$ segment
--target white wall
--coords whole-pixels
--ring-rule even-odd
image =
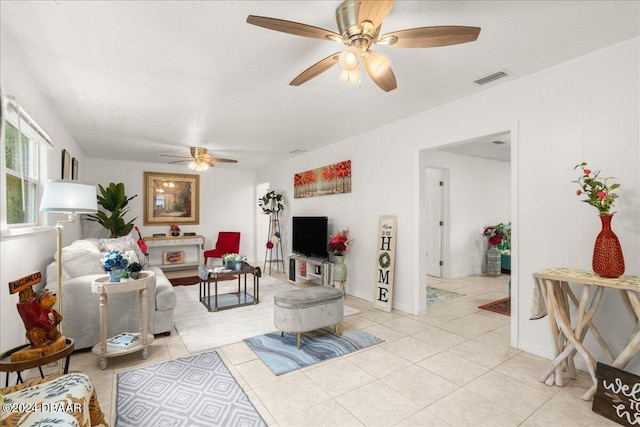
[[[46,151],[43,182],[47,178],[61,178],[61,155],[63,148],[80,161],[79,180],[85,179],[85,157],[41,91],[36,85],[13,49],[0,34],[0,84],[4,96],[13,96],[20,105],[50,136],[55,147]],[[0,311],[0,348],[4,350],[26,342],[23,326],[15,305],[18,300],[17,294],[9,296],[7,283],[36,271],[44,272],[47,264],[52,260],[56,247],[56,236],[51,226],[39,233],[13,237],[4,236],[0,238]],[[68,224],[64,226],[63,243],[67,244],[78,238],[80,228],[78,224]],[[40,223],[54,225],[57,220],[63,218],[58,214],[40,214]],[[4,194],[5,190],[2,186],[0,193]]]
[[[213,249],[219,231],[241,231],[240,251],[251,260],[257,259],[255,252],[255,216],[257,201],[255,186],[255,173],[250,171],[240,171],[229,168],[214,167],[202,172],[193,172],[184,165],[164,165],[160,164],[105,160],[89,158],[87,162],[89,182],[106,186],[111,182],[124,183],[127,196],[138,195],[129,202],[130,212],[124,217],[127,221],[136,218],[135,223],[139,228],[143,236],[150,236],[154,233],[169,233],[169,226],[143,226],[144,188],[144,172],[156,172],[200,175],[200,220],[198,225],[185,225],[180,227],[182,232],[195,232],[205,237],[205,249]],[[101,231],[105,231],[98,223],[90,223]]]
[[[532,299],[532,273],[551,266],[563,266],[590,269],[593,242],[600,228],[596,209],[578,201],[575,195],[575,165],[585,160],[605,174],[616,176],[622,185],[613,227],[620,238],[627,261],[627,274],[639,274],[640,237],[639,106],[639,42],[637,38],[563,64],[532,76],[494,87],[476,95],[369,132],[258,172],[258,182],[269,181],[272,187],[282,187],[292,195],[292,173],[347,159],[352,159],[352,194],[291,200],[289,214],[327,214],[333,223],[349,227],[357,240],[347,258],[349,273],[347,293],[373,300],[375,233],[379,214],[397,214],[399,230],[393,307],[416,314],[422,305],[420,292],[418,226],[419,206],[420,150],[507,130],[515,130],[518,149],[514,162],[514,208],[517,215],[511,218],[518,238],[518,257],[512,258],[514,309],[512,327],[518,336],[517,347],[533,353],[551,357],[552,349],[547,319],[532,321],[528,320]],[[619,351],[633,326],[617,296],[609,292],[596,319],[614,349]],[[591,342],[589,346],[595,356],[602,359],[601,353]],[[635,359],[628,369],[639,371],[639,363]]]
[[[449,178],[446,184],[449,202],[449,217],[444,220],[448,223],[449,237],[449,254],[443,254],[443,258],[448,265],[449,278],[461,277],[473,274],[479,274],[484,271],[487,240],[482,234],[484,226],[510,222],[511,218],[510,175],[511,167],[510,163],[462,155],[436,150],[425,150],[420,153],[420,200],[422,212],[425,212],[425,167],[447,169]],[[420,254],[426,253],[425,239],[421,239]],[[426,257],[422,256],[421,263],[426,265]],[[420,214],[419,221],[423,221],[426,217]],[[426,267],[421,274],[420,277],[425,277]]]

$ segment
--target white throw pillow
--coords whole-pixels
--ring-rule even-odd
[[[83,240],[79,240],[74,242],[70,245],[62,249],[63,269],[72,277],[76,277],[93,274],[103,274],[104,270],[101,264],[101,254],[97,247],[93,244]],[[54,257],[57,262],[57,252]]]

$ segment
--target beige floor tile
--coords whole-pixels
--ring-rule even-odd
[[[357,389],[337,397],[336,401],[345,408],[361,422],[365,425],[372,426],[391,426],[418,412],[421,408],[410,400],[380,381],[375,381]]]
[[[382,310],[370,309],[372,310],[362,311],[360,315],[376,322],[380,323],[392,320],[398,318],[403,317],[398,314],[391,312],[392,313],[381,311]]]
[[[471,361],[479,365],[492,369],[520,353],[520,351],[507,346],[497,345],[491,345],[471,340],[469,340],[447,350],[450,351],[449,352]]]
[[[591,408],[592,402],[584,401],[563,390],[553,397],[530,416],[528,420],[540,426],[547,426],[551,425],[567,427],[598,427],[617,426],[618,424],[592,411]]]
[[[128,370],[150,365],[171,360],[171,357],[166,345],[159,341],[154,341],[148,348],[148,355],[147,359],[142,359],[142,351],[141,351],[112,358],[113,362],[114,370],[116,373],[123,370]]]
[[[423,409],[400,422],[394,425],[400,427],[414,427],[419,426],[442,427],[449,427],[450,425],[443,420],[439,418],[427,409]]]
[[[343,321],[343,325],[347,325],[350,327],[357,329],[363,329],[376,324],[376,322],[370,319],[357,314],[358,315],[354,315],[345,317]]]
[[[446,347],[442,345],[437,345],[429,344],[410,336],[408,336],[380,345],[385,349],[413,363],[418,362],[439,352],[446,350]]]
[[[254,392],[250,390],[249,391],[245,390],[245,393],[251,402],[263,419],[267,425],[271,425],[275,423],[275,420],[271,414]]]
[[[429,329],[421,331],[412,335],[415,338],[432,345],[442,346],[448,348],[455,346],[467,340],[467,338],[461,336],[444,330],[437,327],[434,327]]]
[[[327,427],[342,426],[346,427],[353,426],[364,426],[354,416],[338,403],[334,400],[329,400],[318,405],[312,407],[290,417],[286,418],[279,423],[280,426],[319,427]]]
[[[511,336],[511,328],[510,324],[506,325],[491,331],[474,338],[473,339],[479,342],[491,345],[497,345],[510,346]]]
[[[417,365],[411,365],[403,369],[379,379],[384,383],[423,408],[427,406],[458,388],[457,385]]]
[[[363,329],[364,330],[381,339],[385,341],[385,342],[389,342],[400,338],[406,336],[406,334],[400,332],[385,326],[381,324],[375,324],[371,326]]]
[[[441,328],[453,333],[469,338],[473,338],[506,325],[503,321],[476,313],[473,313],[466,316],[448,322],[440,326]]]
[[[483,367],[465,359],[455,355],[447,351],[443,351],[418,363],[418,365],[460,386],[464,385],[487,372],[488,368]]]
[[[289,375],[275,382],[253,388],[254,392],[268,409],[278,423],[285,419],[330,399],[329,395],[302,373],[298,372]]]
[[[525,418],[517,415],[492,403],[481,396],[464,389],[458,389],[428,407],[429,411],[454,426],[489,426],[493,427],[498,426],[517,426],[524,421]]]
[[[236,365],[234,366],[247,383],[250,388],[253,389],[257,387],[277,381],[278,378],[261,360],[257,359],[245,363]]]
[[[258,359],[258,357],[243,341],[237,343],[226,345],[219,349],[229,358],[229,360],[233,365],[240,364],[253,360]]]
[[[548,395],[539,391],[535,388],[494,371],[490,371],[464,386],[463,388],[479,395],[493,403],[519,415],[526,418],[534,412],[549,399]]]
[[[550,397],[559,392],[562,388],[554,386],[549,386],[539,381],[540,377],[547,368],[551,362],[546,359],[523,352],[499,365],[494,370],[526,384],[534,388]]]
[[[381,347],[376,347],[374,348],[360,351],[348,357],[349,362],[359,367],[371,375],[377,378],[383,377],[406,367],[412,363],[404,359]]]
[[[405,334],[409,335],[429,328],[430,326],[422,322],[406,317],[399,318],[384,322],[383,325],[398,331]]]
[[[304,373],[308,377],[322,389],[332,397],[338,396],[375,380],[373,376],[361,369],[356,365],[350,362],[349,359],[340,358],[334,360],[330,363],[321,366],[313,367]]]

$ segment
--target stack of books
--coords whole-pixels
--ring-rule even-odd
[[[115,348],[123,349],[131,347],[137,344],[141,341],[141,337],[139,333],[135,333],[125,332],[110,338],[107,341],[107,346]]]

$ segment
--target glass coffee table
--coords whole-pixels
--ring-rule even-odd
[[[199,270],[199,276],[200,280],[199,289],[199,301],[211,312],[249,305],[254,305],[259,303],[259,279],[261,276],[261,268],[252,266],[244,261],[241,269],[237,270],[227,269],[223,266],[208,267],[200,265]],[[219,281],[233,276],[237,276],[237,292],[228,292],[220,294],[218,290]],[[253,294],[247,293],[247,275],[251,274],[253,281]],[[211,285],[213,284],[214,290],[213,296],[211,293]],[[244,276],[244,288],[242,279]]]

